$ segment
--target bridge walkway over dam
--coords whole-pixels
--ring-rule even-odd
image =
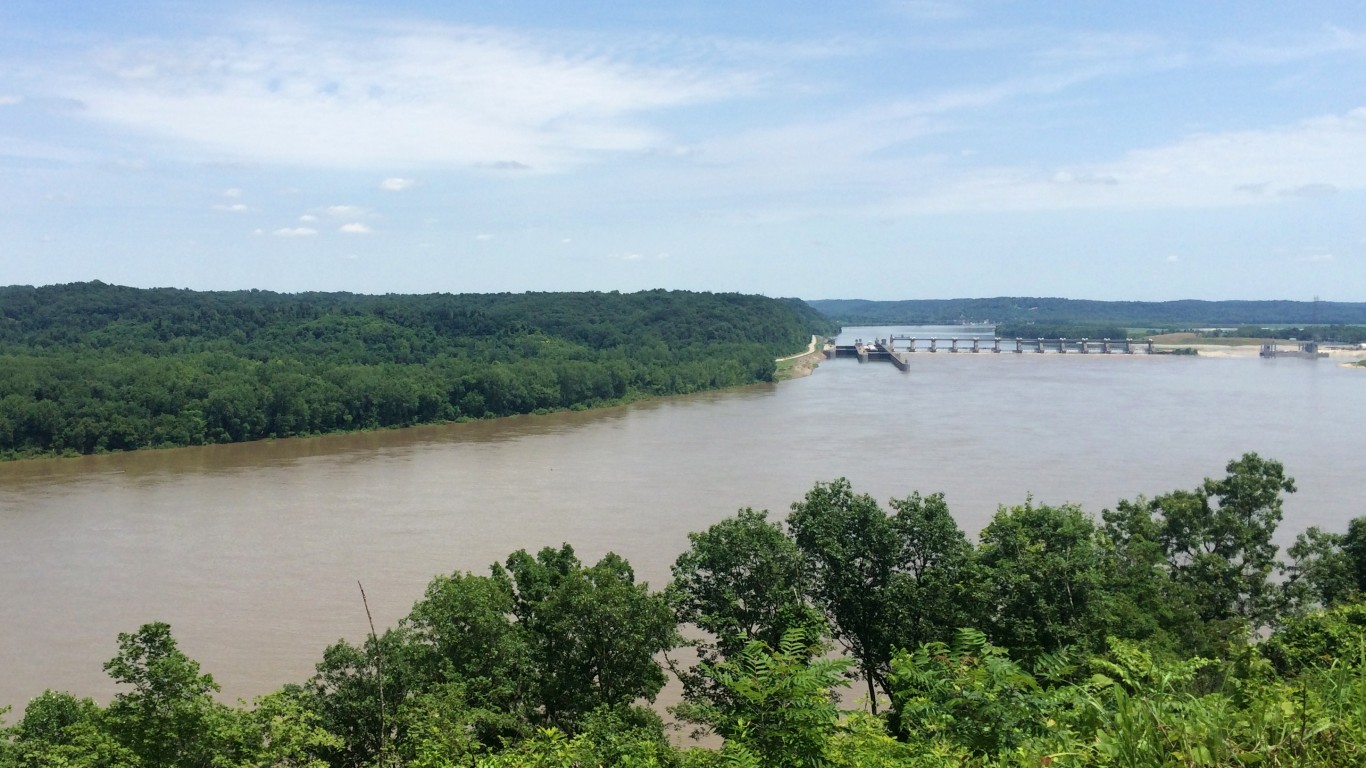
[[[853,345],[830,345],[825,349],[826,358],[857,357],[860,362],[877,361],[888,361],[904,372],[909,370],[909,355],[918,352],[936,353],[942,350],[951,353],[1011,352],[1015,353],[1096,354],[1132,354],[1136,352],[1155,354],[1154,343],[1150,338],[1139,341],[1127,339],[1114,340],[1066,339],[1022,339],[1004,340],[1000,338],[968,337],[920,337],[894,334],[885,339],[878,339],[868,342],[858,338]]]

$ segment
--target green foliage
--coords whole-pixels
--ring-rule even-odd
[[[699,660],[711,665],[742,652],[749,642],[757,640],[775,648],[788,631],[801,628],[814,637],[827,631],[823,617],[810,603],[810,585],[803,556],[778,523],[767,521],[767,513],[746,508],[702,532],[689,534],[691,548],[677,558],[673,566],[673,579],[665,592],[679,622],[696,626],[710,635],[710,639],[693,642]],[[724,695],[708,677],[695,668],[673,669],[683,682],[685,698],[691,701]]]
[[[1296,542],[1287,550],[1293,561],[1286,570],[1287,578],[1283,585],[1288,601],[1297,609],[1332,606],[1361,599],[1366,593],[1366,516],[1350,520],[1346,534],[1330,533],[1313,526],[1297,536]]]
[[[1262,646],[1262,651],[1282,674],[1296,675],[1311,667],[1324,668],[1338,666],[1366,671],[1366,603],[1358,603],[1337,606],[1286,620]]]
[[[692,548],[678,559],[668,598],[636,582],[629,564],[612,554],[585,566],[569,546],[512,554],[486,576],[458,573],[436,578],[400,625],[357,646],[342,642],[327,648],[312,680],[232,708],[214,701],[215,682],[179,650],[165,623],[118,636],[119,653],[105,668],[123,688],[108,707],[51,690],[30,702],[18,723],[0,729],[0,768],[199,766],[222,768],[300,768],[504,766],[781,767],[1114,766],[1337,766],[1366,764],[1366,608],[1355,589],[1366,518],[1351,521],[1345,534],[1306,533],[1292,550],[1291,583],[1312,586],[1289,614],[1254,583],[1265,573],[1282,493],[1294,488],[1278,464],[1247,454],[1196,490],[1119,504],[1100,529],[1075,506],[1002,508],[974,547],[958,529],[939,495],[892,500],[892,515],[842,481],[819,484],[793,507],[790,538],[763,513],[746,510],[692,537]],[[659,716],[644,707],[664,684],[657,658],[675,645],[678,616],[715,634],[693,674],[699,682],[676,713],[722,737],[720,749],[672,747]],[[891,712],[841,711],[835,694],[856,668],[890,695]],[[1275,619],[1275,632],[1255,646],[1236,632],[1258,615]],[[812,606],[822,609],[851,657],[832,657]],[[959,620],[976,621],[980,629],[952,627]]]
[[[908,497],[889,501],[893,510],[892,523],[900,548],[888,595],[894,614],[894,647],[911,648],[928,642],[949,640],[957,628],[970,624],[977,617],[972,608],[976,577],[973,547],[952,516],[942,494],[938,493],[923,497],[917,492]]]
[[[1110,623],[1111,609],[1105,541],[1092,520],[1073,504],[1056,507],[1029,503],[1000,510],[981,534],[977,559],[982,580],[979,589],[983,623],[993,641],[1028,664],[1072,645],[1085,652],[1098,649]]]
[[[594,722],[614,716],[630,719],[636,701],[654,701],[666,678],[655,656],[677,645],[676,621],[664,597],[635,582],[631,566],[612,553],[591,566],[583,566],[569,546],[542,549],[535,557],[519,550],[485,576],[462,574],[437,577],[398,628],[359,648],[342,642],[328,648],[308,689],[325,728],[343,737],[344,747],[329,756],[334,765],[358,766],[373,763],[384,741],[405,761],[426,766],[458,763],[494,753],[506,743],[519,743],[548,727],[570,739]],[[384,668],[383,724],[377,669]]]
[[[228,721],[225,737],[228,746],[224,751],[235,756],[234,768],[328,768],[323,755],[334,753],[343,746],[341,738],[325,729],[318,713],[310,709],[301,689],[294,688],[279,691],[257,699],[252,709],[238,712]]]
[[[893,727],[900,737],[918,742],[946,741],[973,754],[983,755],[1007,752],[1047,732],[1049,703],[1036,680],[1009,657],[1004,650],[988,643],[985,634],[974,629],[960,629],[951,647],[941,642],[926,643],[910,653],[900,652],[892,662]]]
[[[680,621],[696,625],[716,637],[716,650],[725,657],[739,651],[753,639],[775,646],[791,628],[819,628],[823,620],[807,601],[809,585],[802,554],[778,523],[767,521],[767,512],[745,509],[702,532],[688,534],[692,547],[674,562],[672,581],[667,592]]]
[[[118,742],[134,754],[141,765],[153,768],[210,764],[211,756],[222,749],[220,728],[231,717],[227,708],[213,700],[212,695],[219,688],[210,675],[200,675],[198,663],[181,653],[166,623],[144,624],[136,633],[119,633],[118,640],[120,653],[105,665],[105,670],[116,682],[133,687],[117,694],[105,714],[108,729]]]
[[[766,768],[804,768],[826,764],[825,747],[837,729],[839,714],[831,694],[851,664],[848,660],[818,658],[822,649],[812,644],[807,632],[799,628],[788,630],[776,649],[761,641],[752,641],[734,658],[704,667],[704,672],[728,695],[678,708],[681,715],[690,721],[706,725],[726,739],[727,756],[736,764],[749,764]]]
[[[495,568],[494,578],[510,578],[515,589],[514,614],[528,653],[529,667],[523,677],[543,722],[565,729],[575,729],[583,716],[602,707],[622,709],[638,699],[652,701],[667,680],[654,656],[677,645],[676,622],[664,598],[634,581],[634,573],[624,559],[610,553],[590,568],[583,568],[567,543],[558,550],[545,548],[534,558],[521,550],[508,558],[505,572]]]
[[[1219,335],[1259,338],[1290,339],[1356,344],[1366,342],[1366,325],[1351,325],[1336,324],[1324,326],[1316,325],[1271,328],[1255,325],[1240,326],[1234,331],[1225,332]]]
[[[787,521],[796,543],[807,559],[812,579],[814,601],[826,615],[836,639],[858,661],[860,673],[867,682],[870,706],[877,711],[876,685],[886,691],[886,675],[893,648],[896,612],[891,602],[893,577],[903,547],[891,518],[867,494],[855,494],[847,480],[840,479],[830,483],[819,483],[799,502],[794,503]]]
[[[92,699],[78,699],[68,693],[46,692],[30,701],[21,720],[9,732],[10,743],[0,747],[0,765],[26,768],[42,766],[60,766],[74,768],[129,768],[138,765],[138,757],[109,731],[103,712]]]
[[[677,292],[390,296],[144,290],[96,284],[0,288],[0,457],[127,450],[144,447],[227,442],[547,411],[774,380],[774,358],[804,347],[813,332],[828,332],[829,322],[799,301],[739,295]]]
[[[1118,550],[1122,565],[1119,572],[1127,578],[1125,597],[1134,604],[1151,608],[1151,614],[1182,654],[1219,654],[1221,646],[1241,642],[1247,627],[1258,628],[1271,623],[1281,608],[1282,592],[1270,579],[1279,564],[1273,537],[1282,516],[1282,494],[1295,491],[1294,480],[1285,475],[1281,464],[1249,453],[1227,464],[1225,477],[1219,480],[1207,479],[1194,491],[1176,491],[1147,500],[1120,503],[1113,511],[1105,510],[1105,531]]]

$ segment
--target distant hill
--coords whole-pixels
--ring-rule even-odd
[[[1178,327],[1233,326],[1255,324],[1366,324],[1366,303],[1354,302],[1259,301],[1213,301],[1185,300],[1161,302],[1102,301],[1025,297],[998,297],[994,298],[879,301],[856,299],[807,300],[807,304],[834,320],[846,325],[931,324],[951,324],[963,321],[988,321],[1007,324],[1034,323],[1062,324],[1091,323],[1141,327]]]

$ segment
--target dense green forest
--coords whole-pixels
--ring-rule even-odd
[[[1012,324],[1077,324],[1110,327],[1177,328],[1263,324],[1366,324],[1366,303],[1315,301],[1205,301],[1189,300],[1158,302],[1073,300],[1057,298],[1001,297],[972,299],[881,301],[857,300],[809,300],[807,304],[844,325],[954,324],[964,320]]]
[[[1352,344],[1366,343],[1366,326],[1329,325],[1331,326],[1306,326],[1269,328],[1254,326],[1241,326],[1233,330],[1214,332],[1218,336],[1308,340],[1327,341]]]
[[[178,649],[169,626],[155,622],[118,637],[117,652],[104,668],[122,688],[108,705],[51,690],[36,698],[0,732],[0,768],[76,767],[171,768],[545,766],[769,767],[978,766],[1344,766],[1366,764],[1366,518],[1357,516],[1340,531],[1304,530],[1281,561],[1275,539],[1284,496],[1297,488],[1280,463],[1247,453],[1195,488],[1119,502],[1096,518],[1075,506],[1003,506],[973,542],[958,528],[941,494],[911,494],[884,507],[843,480],[816,484],[781,522],[750,508],[692,535],[665,589],[651,592],[615,554],[584,564],[569,545],[513,554],[484,573],[438,575],[399,625],[356,644],[341,641],[324,650],[312,678],[235,707],[215,701],[216,682]],[[719,748],[680,747],[651,703],[670,673],[682,678],[685,696],[673,713],[686,726],[721,737]],[[679,626],[692,626],[703,639],[685,643]]]
[[[798,300],[741,295],[679,292],[373,296],[339,293],[205,292],[171,289],[136,289],[93,282],[57,286],[0,288],[0,458],[227,442],[585,407],[646,396],[675,394],[773,380],[774,358],[804,348],[812,333],[830,333],[832,323]]]

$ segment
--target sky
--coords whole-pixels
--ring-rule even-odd
[[[1109,300],[1268,299],[1366,301],[1366,2],[899,0],[820,2],[487,2],[392,0],[384,3],[4,0],[0,4],[0,285],[98,281],[143,287],[394,293],[681,289],[820,298],[881,299],[1040,296]]]

